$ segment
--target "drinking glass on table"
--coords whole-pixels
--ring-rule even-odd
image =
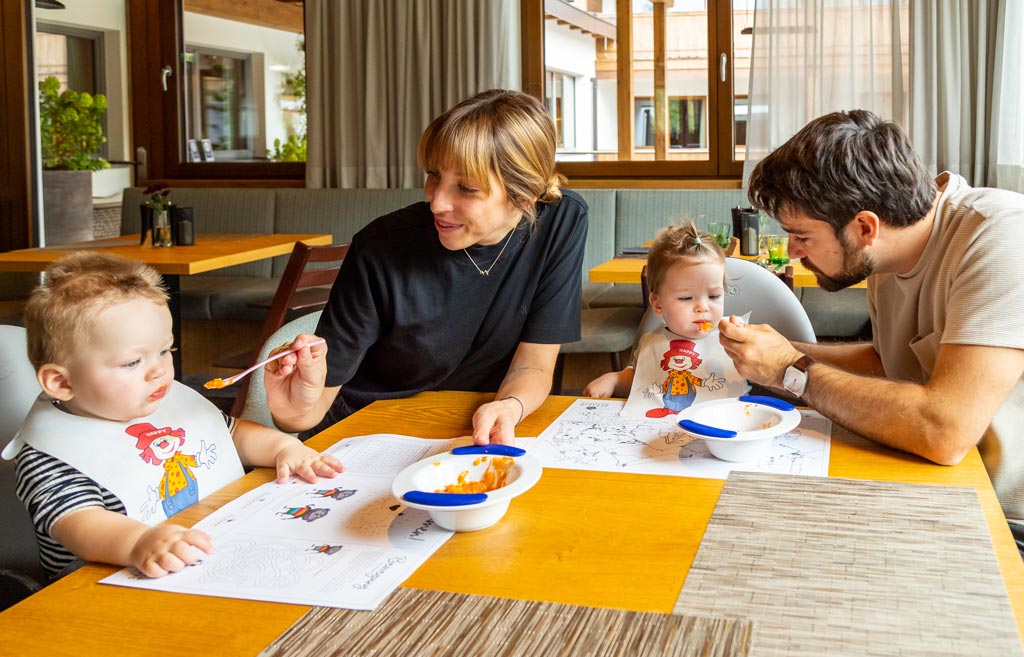
[[[772,265],[778,266],[787,265],[790,261],[788,254],[788,235],[770,235],[768,241],[768,245],[769,259]]]
[[[708,232],[712,235],[716,242],[722,249],[726,249],[729,244],[731,230],[731,226],[729,223],[721,222],[715,222],[708,224]]]
[[[758,253],[756,263],[761,266],[767,268],[771,267],[770,251],[769,246],[771,239],[775,235],[760,234],[758,241]]]

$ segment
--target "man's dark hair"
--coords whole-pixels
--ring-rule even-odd
[[[936,190],[935,182],[913,149],[905,133],[895,124],[863,109],[828,114],[811,121],[785,143],[757,164],[749,180],[748,198],[753,206],[777,218],[780,213],[800,212],[831,225],[837,236],[859,211],[874,211],[887,225],[908,226],[924,218],[932,206]]]

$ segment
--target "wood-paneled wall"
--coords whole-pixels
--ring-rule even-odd
[[[33,209],[31,187],[32,153],[28,110],[31,98],[27,61],[28,18],[26,2],[22,0],[0,0],[0,33],[4,34],[0,47],[0,148],[0,252],[31,246],[32,237]]]

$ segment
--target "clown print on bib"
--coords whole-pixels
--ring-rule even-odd
[[[747,382],[738,372],[719,342],[719,332],[713,329],[708,335],[694,339],[682,338],[663,327],[643,335],[637,353],[634,377],[629,397],[619,415],[632,417],[671,418],[695,403],[742,395],[748,388]]]

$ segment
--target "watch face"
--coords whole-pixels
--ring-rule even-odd
[[[791,365],[786,370],[784,376],[783,385],[786,390],[798,396],[802,395],[806,381],[806,373],[802,372]]]

